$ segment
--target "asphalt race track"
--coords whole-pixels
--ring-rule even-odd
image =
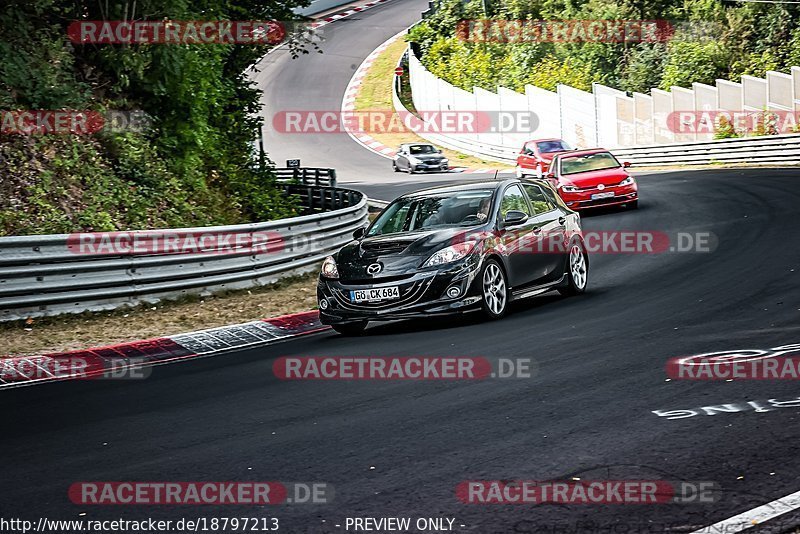
[[[689,532],[800,490],[800,408],[768,407],[767,400],[786,401],[800,398],[800,387],[790,381],[666,381],[665,364],[670,357],[736,349],[766,349],[800,342],[800,177],[796,170],[756,169],[664,173],[640,177],[641,205],[639,211],[610,211],[583,217],[584,231],[657,231],[671,235],[710,232],[717,240],[713,251],[591,255],[588,293],[570,299],[551,294],[516,303],[504,321],[485,323],[475,316],[375,325],[362,338],[344,338],[328,331],[278,345],[154,369],[148,380],[61,383],[3,391],[3,475],[0,479],[0,508],[6,516],[59,519],[96,518],[279,517],[282,532],[345,532],[346,517],[455,517],[453,531],[483,534],[538,532]],[[129,481],[252,480],[327,482],[335,487],[334,503],[267,507],[81,506],[70,503],[66,490],[76,481]],[[654,479],[716,482],[720,501],[710,504],[610,505],[467,505],[456,499],[455,486],[466,480]],[[531,358],[538,366],[533,378],[462,381],[278,381],[271,365],[280,356],[481,356],[490,359]],[[319,96],[321,106],[334,105],[350,76],[336,74],[415,18],[423,2],[397,0],[327,29],[331,73],[315,76],[272,53],[282,75]],[[373,172],[379,186],[408,176],[391,174],[386,160],[370,154],[345,137],[299,141],[294,152],[279,144],[279,158],[299,155],[305,164],[341,168],[342,181],[362,182]],[[653,410],[693,410],[699,415],[678,419],[659,416]],[[733,404],[724,411],[699,408]],[[794,527],[789,513],[781,524]],[[324,78],[331,86],[314,88]]]
[[[340,185],[348,187],[355,187],[364,191],[372,198],[391,199],[409,190],[409,176],[392,172],[390,160],[369,151],[357,144],[345,133],[317,134],[288,134],[277,131],[273,120],[276,114],[286,111],[340,111],[345,90],[355,71],[372,50],[419,19],[421,11],[427,8],[427,2],[418,0],[392,0],[386,4],[322,27],[322,55],[313,51],[294,60],[287,48],[280,48],[267,55],[258,66],[254,77],[263,93],[265,129],[264,134],[270,157],[281,167],[287,159],[299,158],[304,167],[335,167]],[[415,175],[412,181],[441,184],[486,178],[479,174],[432,173],[425,175]],[[498,167],[508,166],[498,163]]]

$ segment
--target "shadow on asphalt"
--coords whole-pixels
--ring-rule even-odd
[[[383,336],[409,334],[422,332],[439,331],[489,324],[496,322],[485,318],[479,310],[446,316],[438,316],[410,319],[380,323],[372,323],[360,337]],[[554,291],[541,295],[512,302],[506,315],[500,322],[517,316],[532,315],[539,312],[546,313],[548,308],[560,303],[578,303],[583,300],[599,297],[604,291],[597,289],[593,290],[589,289],[587,293],[578,297],[564,297]],[[333,332],[333,337],[344,338],[348,337]],[[535,320],[535,315],[530,318]]]

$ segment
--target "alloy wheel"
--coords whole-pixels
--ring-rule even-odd
[[[496,263],[492,262],[487,265],[483,275],[483,292],[486,305],[493,315],[498,316],[502,314],[505,308],[507,300],[507,291],[505,278],[500,268]]]
[[[570,270],[573,282],[578,290],[584,289],[587,281],[587,271],[585,258],[582,248],[577,244],[573,244],[570,253]]]

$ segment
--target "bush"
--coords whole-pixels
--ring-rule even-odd
[[[142,110],[153,122],[148,131],[106,132],[90,136],[73,135],[30,137],[4,136],[0,141],[0,155],[4,173],[0,193],[0,235],[85,230],[113,230],[237,223],[296,215],[297,202],[280,194],[268,169],[256,170],[252,147],[259,131],[259,93],[244,72],[267,52],[268,45],[167,45],[75,45],[68,41],[66,27],[71,20],[293,20],[292,8],[308,4],[308,0],[195,0],[191,2],[162,2],[158,0],[107,3],[78,0],[8,0],[0,14],[0,109]]]
[[[736,79],[744,73],[762,77],[767,70],[788,70],[793,65],[800,65],[800,8],[794,5],[751,3],[722,3],[716,0],[658,0],[638,1],[588,0],[577,2],[558,0],[491,0],[489,17],[497,19],[598,20],[662,19],[672,21],[673,32],[668,42],[614,43],[576,43],[542,42],[505,44],[465,43],[455,39],[457,24],[460,19],[484,18],[482,3],[475,0],[462,4],[456,0],[443,0],[438,11],[412,30],[408,39],[420,45],[423,64],[432,72],[457,86],[467,89],[472,85],[492,89],[499,84],[520,91],[527,82],[551,90],[560,82],[586,90],[595,82],[630,91],[647,92],[654,87],[690,86],[694,82],[713,84],[716,78]]]

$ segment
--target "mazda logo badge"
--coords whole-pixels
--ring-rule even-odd
[[[597,187],[598,190],[603,190],[605,189],[605,185],[603,184],[599,184]]]
[[[368,274],[373,275],[380,273],[383,267],[380,263],[374,263],[370,265],[369,265],[366,270]]]

